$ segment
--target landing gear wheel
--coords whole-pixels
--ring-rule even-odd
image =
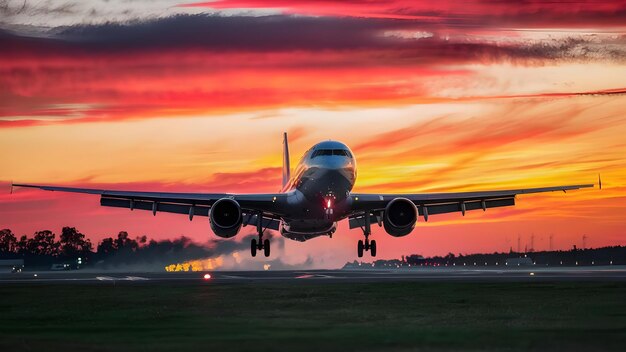
[[[266,258],[270,256],[270,243],[269,239],[265,239],[263,243],[264,254]]]
[[[257,241],[256,239],[252,239],[251,242],[251,253],[252,257],[254,257],[256,256],[257,248]]]
[[[359,239],[357,249],[357,253],[359,258],[363,257],[364,245],[363,241]]]
[[[377,249],[376,245],[376,241],[374,240],[373,239],[370,243],[370,248],[369,250],[372,257],[376,257],[376,249]]]

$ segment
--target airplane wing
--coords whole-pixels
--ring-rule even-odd
[[[405,198],[411,200],[416,206],[420,215],[422,215],[427,222],[429,215],[457,212],[461,212],[464,216],[466,211],[516,205],[515,204],[516,195],[560,191],[577,190],[577,189],[594,187],[594,184],[582,184],[578,185],[571,185],[551,187],[475,192],[405,194],[366,194],[352,193],[353,209],[350,227],[353,228],[353,220],[361,218],[366,211],[370,211],[374,216],[372,222],[376,221],[377,213],[384,210],[389,201],[399,197]],[[355,222],[354,227],[360,226]]]
[[[209,210],[216,201],[222,198],[232,198],[240,204],[244,217],[244,224],[256,223],[256,216],[260,211],[264,219],[264,225],[272,229],[278,229],[278,221],[273,219],[281,216],[281,211],[278,206],[286,195],[282,193],[268,194],[238,194],[216,193],[176,193],[158,192],[124,191],[97,189],[64,187],[26,184],[12,184],[12,187],[21,187],[36,188],[42,190],[100,195],[100,205],[105,206],[152,211],[155,216],[157,212],[165,212],[189,215],[190,221],[194,215],[203,216],[208,216]]]

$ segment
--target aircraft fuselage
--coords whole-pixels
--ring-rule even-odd
[[[350,193],[355,183],[357,174],[356,161],[353,153],[345,144],[335,141],[325,141],[315,145],[306,151],[296,167],[292,176],[282,191],[289,194],[291,214],[281,220],[281,234],[288,238],[300,241],[304,241],[322,235],[330,235],[336,230],[336,222],[346,217],[351,209]]]

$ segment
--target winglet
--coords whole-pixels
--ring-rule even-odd
[[[10,192],[10,194],[13,194],[13,185],[14,187],[13,181],[11,181]]]
[[[598,175],[598,182],[599,188],[601,191],[602,187],[602,182],[600,172]]]
[[[283,188],[286,186],[290,179],[290,161],[289,154],[288,141],[287,132],[284,132],[283,147],[283,157],[282,180],[282,184]]]

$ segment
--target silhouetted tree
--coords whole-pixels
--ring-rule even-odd
[[[112,237],[105,238],[98,244],[97,249],[97,253],[100,258],[106,257],[119,251],[127,252],[136,252],[140,246],[145,246],[148,241],[147,236],[136,237],[136,239],[131,239],[126,231],[120,231],[115,239],[111,238]]]
[[[54,256],[58,255],[59,242],[55,242],[55,234],[47,229],[43,231],[39,231],[34,234],[33,238],[27,240],[26,247],[28,253],[36,255],[45,255]]]
[[[138,244],[136,240],[131,239],[126,231],[122,231],[118,233],[118,237],[115,241],[115,245],[117,250],[125,250],[136,251],[138,247]]]
[[[145,245],[148,241],[148,240],[146,235],[142,235],[144,236],[136,237],[136,239],[135,239],[139,246],[141,246]]]
[[[59,242],[60,254],[67,257],[75,257],[84,256],[92,250],[92,245],[90,241],[85,239],[85,235],[77,231],[75,227],[63,227]]]
[[[98,244],[97,249],[97,254],[100,256],[105,256],[113,253],[117,250],[115,242],[113,238],[109,237],[105,238]]]
[[[18,241],[17,240],[15,252],[19,254],[24,254],[28,253],[28,239],[26,235],[22,235]]]
[[[0,231],[0,253],[13,253],[17,251],[17,240],[15,236],[10,229],[4,229]]]

